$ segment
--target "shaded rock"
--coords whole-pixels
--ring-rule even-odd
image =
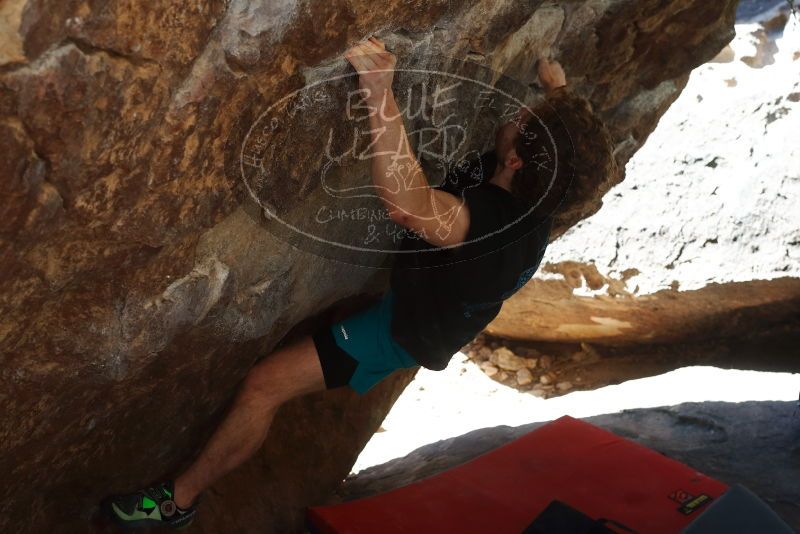
[[[477,353],[477,357],[483,360],[487,360],[491,357],[492,351],[489,347],[484,346],[479,349]]]

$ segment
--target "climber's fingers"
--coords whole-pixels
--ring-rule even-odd
[[[358,43],[345,53],[345,57],[356,70],[360,74],[379,68],[376,64],[374,58],[374,53],[365,48],[362,43]]]
[[[395,55],[385,50],[385,45],[379,40],[373,37],[361,43],[363,47],[370,55],[370,57],[378,68],[392,68],[395,63]]]
[[[549,92],[555,89],[566,85],[566,79],[564,71],[559,62],[555,61],[551,61],[541,55],[537,62],[537,72],[541,83],[544,89]]]
[[[351,47],[345,54],[346,58],[358,73],[360,89],[366,90],[367,98],[377,98],[384,97],[391,88],[394,72],[394,67],[396,60],[394,54],[386,51],[382,43],[376,39],[368,39]]]
[[[379,39],[376,37],[372,36],[368,38],[368,41],[372,43],[378,47],[381,51],[385,51],[385,44]]]
[[[356,44],[345,53],[345,57],[356,69],[359,73],[366,72],[370,70],[380,70],[393,68],[396,62],[394,54],[387,52],[382,42],[376,38],[371,38]]]

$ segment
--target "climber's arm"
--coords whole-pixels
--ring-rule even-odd
[[[374,38],[356,45],[344,55],[359,73],[359,83],[364,94],[364,103],[369,107],[371,136],[371,169],[373,181],[380,197],[386,206],[393,221],[416,232],[426,241],[436,246],[454,245],[463,242],[469,225],[468,211],[459,198],[447,192],[432,188],[410,146],[401,114],[391,89],[395,59],[393,55],[385,50],[381,42]]]

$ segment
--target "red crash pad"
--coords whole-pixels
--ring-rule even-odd
[[[471,461],[439,474],[401,488],[371,497],[332,506],[315,507],[308,510],[309,526],[321,534],[460,533],[520,534],[553,500],[559,500],[596,519],[605,518],[614,520],[638,532],[647,533],[676,533],[686,526],[706,508],[709,503],[727,490],[727,486],[659,453],[587,423],[568,417],[563,417]]]

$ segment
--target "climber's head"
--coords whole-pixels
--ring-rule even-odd
[[[509,169],[518,170],[524,165],[516,150],[516,146],[523,126],[531,116],[530,111],[526,108],[521,108],[513,119],[502,125],[497,130],[495,140],[495,152],[498,163]]]
[[[539,214],[558,213],[562,218],[578,217],[578,213],[595,194],[599,184],[608,183],[608,176],[615,176],[618,171],[613,151],[614,144],[605,126],[593,112],[588,101],[564,90],[552,95],[545,101],[534,107],[518,121],[502,126],[496,137],[496,151],[499,166],[507,166],[513,169],[509,190],[529,206],[537,205]]]
[[[495,140],[495,151],[499,166],[514,173],[509,186],[512,193],[527,205],[536,205],[546,193],[553,180],[553,171],[560,165],[570,165],[565,156],[570,155],[572,150],[553,150],[553,143],[562,148],[571,145],[569,138],[563,135],[564,127],[556,122],[558,118],[550,106],[544,105],[533,110],[524,107],[519,110],[512,120],[498,128]],[[558,161],[554,161],[553,154],[559,154]]]

